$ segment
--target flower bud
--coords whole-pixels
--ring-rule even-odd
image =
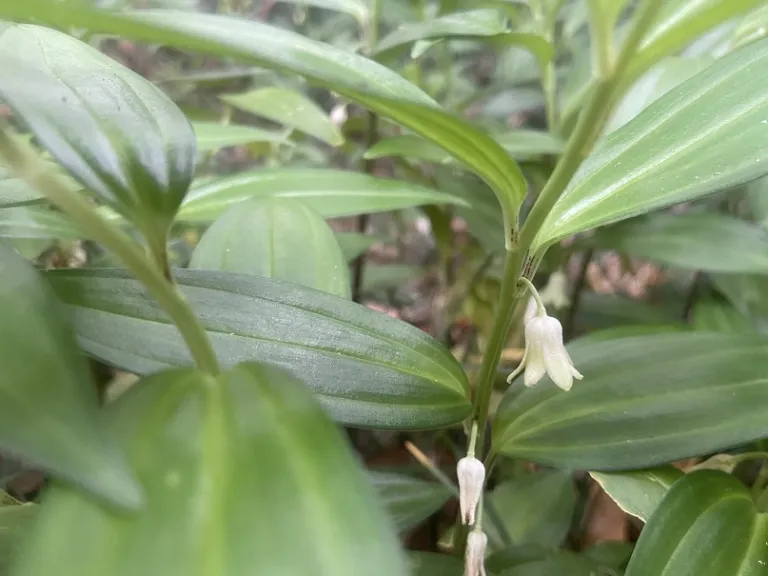
[[[468,455],[457,462],[457,474],[459,486],[461,515],[463,524],[474,524],[475,520],[475,512],[482,493],[485,477],[485,468],[482,462],[475,458],[474,456]]]
[[[477,530],[472,530],[467,537],[467,544],[465,556],[465,571],[464,576],[486,576],[486,572],[484,566],[484,560],[487,544],[487,537],[484,532]]]
[[[572,361],[563,343],[562,326],[557,319],[549,316],[542,310],[539,315],[529,321],[525,327],[526,346],[525,355],[525,375],[524,382],[526,386],[534,386],[547,373],[555,384],[565,391],[570,390],[574,378],[581,380],[582,376],[574,367]]]

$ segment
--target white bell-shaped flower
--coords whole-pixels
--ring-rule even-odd
[[[544,310],[540,309],[538,315],[527,323],[525,327],[526,347],[524,356],[525,370],[524,382],[526,386],[534,386],[547,373],[555,384],[565,391],[571,390],[574,378],[579,380],[583,377],[575,368],[569,355],[563,343],[562,326],[556,318],[548,316]]]
[[[536,317],[538,313],[538,305],[534,297],[530,296],[528,300],[526,308],[524,314],[524,327],[532,319]]]
[[[486,572],[484,566],[484,561],[487,544],[487,537],[484,532],[477,530],[472,530],[467,537],[467,543],[465,555],[465,571],[464,576],[486,576]]]
[[[482,493],[485,477],[485,468],[482,462],[472,455],[468,455],[457,462],[457,475],[459,486],[459,498],[462,523],[471,525],[475,523],[475,512]]]

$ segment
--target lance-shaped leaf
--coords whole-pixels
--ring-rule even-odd
[[[617,504],[623,511],[646,522],[655,510],[674,482],[684,475],[682,471],[669,464],[661,467],[624,472],[591,472],[590,475]]]
[[[675,54],[687,46],[701,35],[734,17],[745,13],[762,4],[762,0],[672,0],[665,2],[657,17],[654,25],[646,35],[637,53],[633,56],[624,80],[629,82],[637,78],[654,64],[666,56]]]
[[[518,45],[530,51],[537,59],[542,69],[552,57],[553,49],[550,43],[542,37],[531,33],[515,32],[508,29],[506,19],[500,10],[490,8],[457,12],[441,16],[432,20],[414,23],[405,23],[382,39],[375,48],[374,55],[377,59],[381,59],[408,45],[415,44],[412,49],[411,56],[416,59],[435,43],[450,39],[473,40],[486,40],[498,45]]]
[[[347,13],[354,17],[362,26],[369,16],[369,9],[367,3],[363,0],[277,0],[286,3],[297,4],[301,6],[312,6],[329,10]]]
[[[194,574],[241,576],[263,574],[338,576],[406,576],[406,564],[393,530],[342,434],[326,417],[303,386],[281,370],[245,362],[216,378],[186,368],[156,374],[136,384],[107,409],[113,433],[130,456],[137,475],[146,488],[149,505],[137,514],[123,516],[73,490],[57,485],[49,492],[18,563],[16,576],[55,574],[62,576],[86,576],[152,574],[175,576]]]
[[[751,273],[768,274],[768,233],[760,227],[723,214],[697,212],[677,215],[667,214],[654,214],[625,222],[599,230],[595,236],[586,241],[595,248],[615,250],[626,254],[659,262],[675,267],[727,273]]]
[[[370,471],[369,476],[370,480],[378,493],[380,499],[399,532],[403,532],[418,525],[432,514],[441,508],[452,495],[451,491],[444,485],[433,482],[429,482],[404,474],[382,471]]]
[[[661,207],[692,199],[754,179],[768,173],[768,99],[762,79],[768,74],[768,40],[763,40],[734,52],[665,94],[626,125],[607,136],[583,164],[544,222],[533,243],[533,250],[539,250],[564,237]]]
[[[319,169],[262,169],[223,177],[202,184],[193,188],[183,203],[178,215],[178,220],[189,221],[213,220],[230,206],[250,198],[282,197],[299,200],[326,218],[336,217],[395,210],[427,204],[467,204],[459,197],[400,180],[381,178],[354,172]]]
[[[334,146],[343,145],[344,139],[340,131],[333,123],[326,112],[304,95],[296,91],[279,87],[266,87],[240,94],[229,94],[220,96],[221,100],[236,108],[301,131]]]
[[[0,208],[15,206],[39,202],[44,201],[44,196],[22,179],[15,176],[12,171],[5,167],[0,166]]]
[[[735,446],[768,436],[768,424],[763,413],[764,401],[768,401],[768,340],[737,334],[672,332],[663,334],[628,337],[608,341],[588,339],[571,343],[568,349],[574,364],[585,377],[568,392],[559,391],[548,379],[533,388],[522,390],[514,386],[499,406],[493,430],[493,449],[510,456],[560,467],[601,471],[639,469]]]
[[[257,22],[211,14],[159,10],[111,13],[69,3],[64,4],[50,0],[32,0],[22,3],[12,0],[0,0],[0,16],[12,19],[29,19],[55,26],[85,27],[95,32],[109,33],[141,41],[162,44],[222,57],[233,57],[258,65],[268,66],[277,70],[302,75],[315,84],[326,87],[388,118],[437,143],[486,181],[498,197],[509,226],[513,226],[526,191],[526,184],[519,167],[491,137],[466,121],[441,109],[428,95],[393,71],[359,55],[312,40],[292,32]]]
[[[85,236],[65,216],[44,206],[17,206],[0,210],[0,237],[7,238],[46,239],[76,239]]]
[[[217,150],[225,147],[249,144],[255,142],[266,142],[293,145],[287,138],[288,134],[284,132],[265,130],[247,126],[227,124],[221,124],[213,122],[194,122],[193,126],[197,141],[197,150],[201,152]]]
[[[0,87],[0,99],[6,103],[46,149],[90,191],[125,217],[152,233],[161,233],[173,217],[186,192],[193,173],[195,156],[195,135],[183,113],[156,87],[140,76],[75,38],[52,29],[29,25],[6,25],[0,32],[0,65],[7,77]]]
[[[417,328],[339,297],[296,285],[250,275],[181,269],[174,274],[182,293],[204,324],[220,362],[227,367],[244,360],[262,361],[285,367],[311,387],[321,403],[337,421],[356,426],[403,429],[433,428],[460,422],[470,411],[467,380],[457,361],[439,343]],[[191,364],[189,353],[175,328],[138,282],[120,269],[50,271],[49,277],[60,298],[70,307],[82,347],[86,352],[133,373],[145,374],[170,366]]]
[[[0,270],[3,280],[0,286],[0,345],[2,364],[0,375],[0,449],[23,457],[37,466],[119,504],[134,507],[141,503],[141,493],[120,452],[108,439],[102,427],[95,388],[85,362],[76,347],[74,335],[62,319],[62,310],[45,282],[29,264],[8,247],[0,243]]]
[[[232,207],[212,224],[201,238],[192,255],[189,268],[246,273],[291,282],[347,298],[351,292],[348,267],[340,247],[331,229],[322,217],[313,210],[299,201],[275,197],[248,201]]]
[[[744,576],[765,574],[768,566],[768,515],[758,512],[747,488],[735,477],[720,471],[707,470],[690,473],[673,485],[647,523],[638,541],[626,571],[626,576]]]

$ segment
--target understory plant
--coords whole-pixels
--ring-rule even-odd
[[[0,491],[0,572],[18,576],[184,575],[471,576],[748,576],[768,573],[768,190],[768,8],[761,0],[343,0],[183,2],[92,2],[88,0],[0,0],[0,488],[10,493],[20,472],[43,471],[44,489],[23,503]],[[374,308],[373,300],[393,302],[415,272],[438,286],[424,327]],[[428,239],[430,259],[411,264],[374,262],[372,246],[402,245],[414,226]],[[617,518],[611,538],[593,535],[596,501]],[[393,464],[365,452],[370,442],[408,456]]]

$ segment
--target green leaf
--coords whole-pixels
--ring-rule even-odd
[[[621,127],[634,118],[649,105],[678,85],[710,66],[716,60],[710,56],[703,56],[699,57],[669,57],[664,59],[642,76],[626,93],[617,106],[606,126],[605,133],[610,133]]]
[[[651,260],[678,268],[730,273],[755,273],[768,274],[768,232],[759,227],[723,214],[694,212],[676,215],[663,213],[638,218],[599,230],[588,242],[596,248],[614,250],[637,257]]]
[[[310,386],[335,420],[354,426],[402,429],[434,428],[458,423],[470,413],[468,382],[458,363],[442,345],[417,328],[354,303],[301,286],[248,275],[180,269],[175,274],[179,288],[208,331],[221,365],[231,366],[244,359],[262,361],[286,367]],[[51,271],[47,274],[60,298],[69,305],[82,348],[88,353],[133,373],[144,374],[170,366],[190,364],[191,358],[178,333],[143,288],[124,271],[117,269]]]
[[[44,201],[44,196],[31,186],[24,180],[15,176],[12,171],[0,165],[0,208],[9,207],[40,202]]]
[[[258,197],[282,197],[300,200],[326,218],[389,211],[427,204],[465,204],[464,199],[399,180],[380,178],[354,172],[320,169],[260,169],[231,176],[222,177],[193,188],[179,211],[178,219],[184,221],[207,221],[214,219],[230,206],[246,199]]]
[[[376,243],[384,240],[384,238],[377,236],[355,233],[336,233],[335,237],[338,244],[346,261],[352,261],[365,252]]]
[[[598,574],[613,574],[614,570],[606,570],[606,567],[586,556],[578,554],[572,551],[563,549],[551,551],[548,555],[542,558],[516,564],[500,572],[501,576],[558,576],[562,575],[573,576],[594,576]]]
[[[425,552],[408,552],[408,558],[410,562],[411,570],[411,576],[462,576],[464,573],[464,564],[462,560],[454,556]]]
[[[547,379],[535,387],[507,395],[499,407],[493,429],[493,449],[506,455],[562,468],[574,468],[600,471],[638,469],[735,446],[768,436],[768,424],[762,414],[763,399],[767,399],[768,342],[756,337],[716,333],[687,333],[683,332],[623,338],[610,341],[574,341],[568,349],[575,366],[585,377],[568,392],[562,392]]]
[[[312,6],[329,10],[347,13],[354,17],[361,24],[367,22],[369,15],[369,10],[367,4],[362,0],[277,0],[286,3],[296,4],[300,6]]]
[[[694,326],[696,330],[716,332],[746,333],[747,334],[754,333],[756,328],[752,321],[728,303],[716,298],[706,298],[697,301],[693,311]]]
[[[285,198],[273,197],[246,201],[231,207],[209,227],[198,243],[191,257],[189,268],[251,274],[290,282],[346,298],[352,297],[347,263],[330,227],[316,212],[301,202]]]
[[[682,471],[669,464],[661,467],[635,471],[610,473],[606,472],[590,472],[591,476],[616,503],[623,511],[645,522],[655,510],[674,482],[685,475]]]
[[[580,341],[600,341],[611,340],[633,336],[658,334],[670,332],[679,332],[691,330],[689,325],[682,323],[676,324],[639,324],[613,327],[590,332],[580,337]]]
[[[51,291],[33,267],[9,248],[0,243],[0,270],[3,280],[0,290],[0,348],[3,352],[3,367],[0,373],[0,449],[21,456],[39,467],[123,506],[135,507],[141,504],[142,496],[120,453],[105,436],[101,423],[95,386],[91,380],[87,365],[77,349],[73,335],[62,319],[62,312]]]
[[[222,101],[236,108],[293,128],[310,135],[333,146],[339,146],[344,143],[344,139],[340,131],[331,121],[327,113],[311,100],[301,93],[290,89],[278,87],[266,87],[239,94],[231,94],[218,96]]]
[[[498,197],[510,228],[513,224],[526,192],[526,182],[518,166],[492,138],[466,121],[441,109],[429,96],[391,70],[366,58],[335,47],[314,41],[292,32],[257,22],[210,14],[156,10],[125,13],[109,13],[79,5],[63,4],[50,0],[32,0],[22,3],[12,0],[0,0],[0,16],[12,19],[31,19],[54,26],[89,28],[93,32],[111,33],[135,40],[175,47],[221,57],[233,57],[253,64],[268,66],[279,71],[302,75],[315,84],[326,87],[382,115],[439,144],[488,183]]]
[[[86,236],[69,222],[65,216],[44,206],[18,206],[10,208],[0,209],[0,238],[50,239],[77,239]]]
[[[0,506],[0,574],[7,574],[17,553],[23,538],[29,530],[29,526],[38,511],[38,505],[29,503],[27,504],[6,505]]]
[[[768,39],[750,45],[722,59],[658,99],[627,125],[609,135],[586,160],[547,217],[535,239],[532,248],[537,251],[564,237],[668,205],[692,199],[760,177],[768,171],[768,143],[768,101],[761,78],[768,73]]]
[[[368,294],[377,290],[384,289],[396,289],[404,286],[422,275],[424,271],[422,267],[416,265],[402,264],[379,264],[367,263],[364,268],[362,287],[362,291]]]
[[[451,156],[445,152],[438,146],[416,135],[407,134],[383,138],[365,152],[364,157],[370,159],[386,157],[401,157],[435,163],[447,163],[452,161]],[[557,155],[563,152],[564,146],[563,142],[547,132],[531,130],[513,130],[508,132],[493,135],[497,142],[512,156],[518,158],[525,158],[542,155]]]
[[[428,482],[403,474],[380,471],[370,471],[369,476],[398,532],[404,532],[419,525],[432,514],[439,510],[452,495],[451,491],[443,485],[433,482]]]
[[[411,52],[411,58],[418,58],[430,47],[440,41],[450,39],[470,40],[483,39],[502,46],[517,45],[529,50],[537,59],[542,69],[553,56],[553,46],[544,38],[535,34],[511,31],[507,28],[506,19],[501,11],[494,9],[478,9],[448,14],[425,22],[405,23],[382,39],[375,48],[373,54],[375,58],[380,60],[396,52],[398,48],[415,43]]]
[[[73,490],[57,485],[50,490],[20,560],[16,576],[40,576],[53,573],[62,576],[153,574],[172,576],[195,574],[226,574],[232,576],[264,574],[343,576],[405,576],[407,566],[393,530],[341,432],[328,420],[303,386],[281,370],[251,363],[239,364],[216,379],[191,369],[180,369],[156,374],[137,383],[107,408],[107,417],[147,491],[150,506],[131,516],[121,515]]]
[[[625,78],[628,82],[635,79],[664,57],[677,53],[701,35],[734,17],[747,12],[761,4],[762,0],[673,0],[665,2],[656,19],[656,23],[646,35],[639,49],[630,62]]]
[[[374,49],[374,56],[381,58],[383,54],[396,48],[422,40],[441,39],[451,38],[470,39],[496,36],[508,32],[504,15],[500,11],[493,9],[480,9],[459,12],[445,15],[428,21],[403,24],[383,38]]]
[[[0,84],[0,97],[35,136],[44,148],[91,192],[131,221],[156,233],[171,221],[188,188],[194,170],[195,150],[194,132],[182,112],[156,87],[140,76],[75,38],[51,29],[33,25],[10,25],[0,31],[0,65],[11,80]]]
[[[242,145],[257,142],[266,142],[293,145],[287,138],[287,134],[283,132],[264,130],[248,126],[214,123],[216,122],[194,122],[192,125],[196,135],[198,152],[214,151],[225,147]]]
[[[488,497],[495,508],[514,544],[538,544],[546,546],[560,546],[570,527],[575,505],[575,494],[571,473],[557,470],[547,470],[535,472],[518,477],[497,486]],[[494,525],[489,523],[484,529],[490,533],[496,530]]]
[[[626,576],[739,576],[765,574],[768,561],[768,550],[765,545],[768,537],[768,516],[758,513],[747,489],[741,482],[728,474],[718,471],[698,471],[689,474],[674,484],[649,520],[642,532],[626,571]]]

